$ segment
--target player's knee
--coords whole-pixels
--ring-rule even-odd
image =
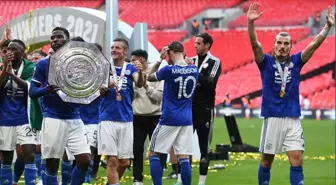
[[[76,166],[81,169],[86,170],[88,169],[90,161],[90,155],[88,154],[82,154],[75,156],[76,162]]]
[[[289,161],[291,166],[302,166],[303,164],[303,158],[302,151],[295,151],[291,152],[288,152]]]
[[[49,174],[57,174],[58,170],[59,163],[59,159],[49,158],[51,159],[46,159],[46,169]]]
[[[25,145],[23,145],[21,146],[23,159],[26,162],[31,162],[35,160],[35,153],[36,149],[35,145],[27,144]]]
[[[117,169],[118,165],[118,160],[116,156],[110,156],[106,158],[107,164],[107,168],[113,169]]]
[[[13,160],[13,151],[2,151],[2,163],[5,165],[11,165]]]
[[[264,167],[270,167],[272,164],[274,159],[274,155],[272,154],[262,154],[261,165]]]
[[[119,167],[121,167],[126,168],[130,166],[130,160],[126,159],[120,159],[119,162]]]

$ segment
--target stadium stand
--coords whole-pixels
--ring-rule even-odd
[[[310,108],[313,109],[335,109],[335,86],[330,86],[332,87],[316,92],[315,94],[308,96],[308,98],[310,101]]]
[[[181,30],[149,30],[148,36],[148,40],[159,50],[163,47],[167,45],[174,40],[178,40],[182,41],[187,35],[187,31]]]
[[[325,0],[321,1],[311,0],[305,0],[304,3],[300,0],[279,0],[275,1],[265,0],[259,0],[260,6],[261,11],[264,11],[264,15],[257,21],[255,22],[256,26],[279,26],[300,25],[306,23],[309,17],[313,15],[315,12],[323,10],[331,4],[335,4],[333,0]],[[242,15],[232,22],[230,22],[229,26],[230,28],[247,26],[246,15]],[[239,6],[247,13],[250,3],[255,1],[248,1]]]
[[[0,10],[2,18],[0,20],[0,25],[2,25],[4,21],[10,20],[22,14],[34,9],[50,7],[64,6],[75,7],[100,8],[99,7],[106,1],[104,0],[84,0],[62,1],[54,1],[34,0],[1,0],[0,3]]]
[[[210,30],[207,32],[213,36],[214,42],[211,52],[221,60],[222,64],[222,71],[226,72],[238,67],[253,62],[253,53],[249,41],[248,34],[246,29],[242,29],[240,30],[225,30],[227,31],[219,30]],[[278,32],[282,31],[288,31],[292,35],[293,43],[295,43],[300,40],[307,37],[311,29],[304,27],[298,27],[296,28],[291,28],[287,30],[280,28],[269,28],[257,30],[258,38],[262,44],[265,52],[268,53],[272,51],[274,38]],[[185,49],[188,56],[195,55],[194,42],[194,38],[193,38],[185,42]]]
[[[240,0],[227,0],[225,1],[217,0],[157,0],[120,0],[119,3],[120,9],[123,10],[120,15],[120,18],[129,24],[133,26],[137,22],[147,22],[150,29],[154,29],[175,28],[184,22],[185,20],[207,8],[225,8],[230,7],[236,5],[242,1]]]

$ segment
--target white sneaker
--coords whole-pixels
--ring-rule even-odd
[[[143,185],[143,182],[134,182],[133,185]]]
[[[39,185],[43,185],[42,182],[42,180],[38,180],[40,181],[36,184]]]

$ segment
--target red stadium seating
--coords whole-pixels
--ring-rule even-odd
[[[217,100],[219,103],[223,102],[225,93],[229,93],[232,99],[233,98],[239,97],[261,89],[261,81],[259,72],[257,68],[256,64],[252,63],[234,70],[220,76],[218,84],[216,91],[218,95]],[[334,44],[335,37],[328,37],[322,45],[307,64],[302,68],[301,74],[305,74],[325,64],[335,61],[335,55],[330,53],[334,53],[335,49],[335,42]],[[320,80],[320,84],[317,84],[316,90],[330,85],[331,81],[331,75],[328,77],[317,77],[324,79],[323,84]],[[305,40],[299,43],[293,46],[292,53],[295,53],[307,46],[308,42]],[[305,83],[303,87],[303,93],[311,93],[310,91],[306,90]],[[316,83],[319,83],[314,80]],[[225,63],[222,64],[225,65]]]
[[[148,37],[148,39],[154,46],[156,48],[159,50],[163,47],[167,45],[171,42],[176,40],[180,41],[187,36],[187,31],[173,30],[162,31],[158,30],[149,30]]]
[[[334,81],[332,78],[332,71],[330,71],[330,72],[319,75],[314,77],[307,80],[302,81],[300,84],[300,93],[304,96],[314,93],[314,92],[322,90],[334,85]]]
[[[137,22],[147,22],[150,29],[157,28],[175,28],[182,23],[187,19],[192,16],[198,13],[207,8],[215,8],[213,7],[226,8],[235,5],[241,2],[241,0],[228,0],[224,1],[220,0],[135,0],[119,0],[119,6],[122,11],[119,17],[124,21],[133,26]]]
[[[213,36],[214,42],[212,49],[211,48],[212,53],[220,59],[222,63],[222,71],[228,71],[251,62],[253,59],[253,53],[250,44],[247,30],[230,30],[226,31],[220,30],[216,31],[212,30],[207,32]],[[298,28],[292,28],[288,30],[278,28],[257,30],[258,38],[262,45],[265,52],[268,53],[272,51],[274,39],[277,34],[281,31],[288,31],[291,35],[294,42],[298,41],[304,38],[306,38],[310,31],[311,30],[303,26]],[[194,42],[195,38],[193,38],[185,43],[185,49],[188,56],[195,55]]]
[[[0,0],[0,10],[2,18],[0,20],[0,25],[2,25],[4,21],[8,21],[22,14],[38,8],[54,7],[59,6],[79,7],[98,8],[103,4],[104,0],[72,0],[72,1],[54,0],[50,1],[44,0]]]
[[[259,0],[260,6],[260,11],[263,11],[264,13],[260,19],[255,22],[256,25],[261,26],[275,26],[296,25],[300,25],[305,23],[308,19],[308,17],[314,15],[315,12],[327,9],[328,5],[334,4],[334,0],[324,0],[320,1],[314,0],[304,0],[306,1],[298,0],[278,0],[274,1],[268,0]],[[229,23],[229,27],[243,27],[247,26],[246,15],[242,15],[235,20]],[[250,1],[244,2],[241,6],[246,12],[248,9],[250,4],[256,1]]]
[[[310,108],[313,109],[335,109],[335,87],[333,86],[329,87],[331,88],[325,89],[310,96],[308,96],[308,98],[310,101]]]
[[[332,36],[331,36],[326,39],[314,54],[307,64],[302,68],[301,73],[302,74],[304,74],[315,69],[331,62],[335,61],[335,49],[336,49],[335,45],[335,41],[336,37]],[[313,37],[310,37],[300,42],[293,46],[292,50],[292,54],[303,50],[313,39]]]

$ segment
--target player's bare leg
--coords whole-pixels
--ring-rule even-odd
[[[101,155],[98,155],[98,149],[96,148],[91,146],[90,148],[91,150],[91,159],[93,162],[92,171],[90,175],[91,175],[91,178],[96,178],[99,168],[100,158],[101,160]]]
[[[107,165],[106,170],[108,182],[110,184],[118,184],[119,182],[118,168],[119,162],[118,158],[115,156],[106,156]]]
[[[24,171],[24,165],[25,167],[24,163],[22,151],[21,147],[18,143],[16,146],[16,151],[17,157],[14,164],[13,183],[14,185],[17,184],[18,184],[18,182],[22,175]]]
[[[175,155],[173,147],[170,150],[170,161],[172,164],[172,171],[169,175],[168,178],[171,179],[175,179],[177,178],[178,170],[178,161],[176,155]]]
[[[121,179],[125,171],[130,165],[130,160],[128,159],[119,159],[118,165],[118,169],[117,169],[119,177],[119,179]]]
[[[46,166],[46,168],[44,180],[46,184],[48,184],[54,182],[58,182],[57,179],[57,175],[60,159],[53,158],[49,158],[45,160]]]
[[[260,165],[259,164],[258,179],[259,185],[268,185],[270,180],[270,172],[271,168],[274,158],[275,155],[271,154],[262,154],[262,157]]]
[[[292,185],[297,185],[302,183],[303,185],[303,168],[302,170],[303,162],[303,151],[296,150],[298,151],[288,151],[287,153],[291,167],[290,168],[290,181]]]
[[[43,176],[41,172],[42,171],[41,166],[42,168],[41,162],[42,158],[41,157],[41,145],[36,145],[35,162],[37,169],[37,175],[40,181],[42,181],[42,176]]]

